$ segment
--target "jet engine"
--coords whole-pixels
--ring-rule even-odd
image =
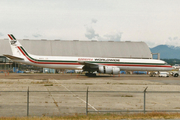
[[[120,70],[121,69],[116,67],[110,66],[100,66],[98,70],[99,73],[114,74],[119,74]]]

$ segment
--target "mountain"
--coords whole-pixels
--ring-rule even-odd
[[[160,58],[163,59],[180,59],[180,47],[171,46],[165,45],[159,45],[153,48],[150,48],[150,49],[152,53],[160,53]]]

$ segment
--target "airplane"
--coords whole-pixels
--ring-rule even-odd
[[[113,58],[93,57],[82,57],[62,56],[43,56],[33,55],[27,52],[23,46],[20,43],[12,34],[8,34],[10,42],[11,49],[12,51],[12,55],[5,54],[3,55],[15,62],[41,67],[57,69],[73,69],[82,70],[88,72],[84,75],[89,76],[93,76],[97,75],[92,72],[95,72],[107,74],[113,74],[115,75],[120,73],[120,70],[127,71],[153,71],[151,72],[158,71],[170,71],[173,69],[171,65],[168,65],[165,61],[153,59],[143,59],[123,58]]]

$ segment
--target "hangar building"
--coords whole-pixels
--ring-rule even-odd
[[[69,56],[90,57],[111,57],[130,58],[151,59],[152,59],[152,55],[150,50],[146,43],[142,42],[119,41],[98,41],[92,40],[92,41],[66,40],[36,40],[22,39],[24,40],[19,40],[20,42],[26,50],[30,53],[35,55],[56,56]],[[13,67],[12,63],[13,62],[8,60],[2,55],[5,54],[12,54],[8,39],[1,39],[0,42],[0,61],[1,67],[0,65],[0,70],[4,68],[3,66],[8,64],[12,66],[5,66],[6,68],[11,69],[11,67]]]

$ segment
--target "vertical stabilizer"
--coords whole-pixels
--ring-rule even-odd
[[[23,56],[19,49],[17,48],[23,46],[19,43],[18,39],[17,41],[16,39],[12,34],[8,34],[8,35],[10,39],[10,44],[12,52],[13,57],[14,56],[23,57]]]

